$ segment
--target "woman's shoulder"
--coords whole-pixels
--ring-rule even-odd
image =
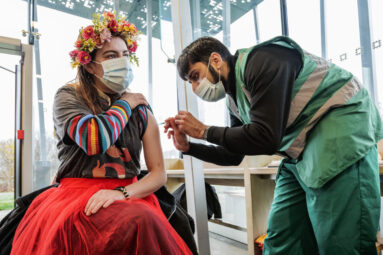
[[[70,106],[85,107],[85,106],[81,99],[77,96],[76,89],[76,84],[66,84],[62,86],[56,91],[56,93],[54,99],[54,106],[56,106],[60,108],[65,107],[63,108]]]
[[[56,92],[54,99],[54,101],[59,102],[75,102],[73,101],[79,102],[81,101],[77,95],[76,90],[76,84],[70,83],[68,83],[58,88],[58,89]]]
[[[68,83],[58,88],[58,90],[56,92],[56,96],[62,94],[62,93],[66,93],[75,94],[76,86],[76,84],[74,83]]]

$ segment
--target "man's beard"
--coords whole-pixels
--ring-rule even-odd
[[[218,83],[221,78],[221,80],[224,86],[226,93],[228,90],[228,85],[229,87],[228,80],[223,77],[222,75],[220,76],[218,72],[215,71],[213,67],[209,65],[208,69],[209,69],[211,75],[212,75],[214,82],[214,84]]]

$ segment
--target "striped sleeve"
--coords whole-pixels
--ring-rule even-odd
[[[74,117],[70,120],[68,127],[66,131],[69,137],[89,155],[103,154],[108,148],[114,144],[128,122],[129,118],[131,115],[131,109],[128,103],[123,100],[117,100],[111,107],[109,110],[101,114],[95,115],[89,114],[87,115],[81,114]]]
[[[148,123],[148,111],[149,109],[152,113],[152,110],[150,106],[139,105],[137,108],[138,108],[138,115],[137,120],[139,124],[140,132],[140,138],[142,138],[146,130]]]

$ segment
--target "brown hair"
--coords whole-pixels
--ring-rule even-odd
[[[94,114],[98,114],[102,112],[103,111],[99,100],[98,92],[95,86],[94,76],[85,69],[81,64],[78,68],[77,77],[77,83],[75,86],[76,95],[84,100],[87,105],[91,110]]]
[[[83,65],[79,65],[77,73],[77,83],[71,85],[75,87],[76,95],[80,98],[82,98],[94,114],[98,114],[103,112],[103,111],[97,89],[95,87],[95,79],[94,75],[90,73],[85,69]],[[115,34],[117,35],[112,35],[112,37],[120,37],[125,43],[128,47],[125,37],[119,34]],[[97,48],[90,53],[91,59],[95,59]]]

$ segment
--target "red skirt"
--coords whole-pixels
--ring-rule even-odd
[[[137,179],[97,179],[75,178],[66,178],[61,180],[59,187],[49,189],[41,194],[33,201],[19,225],[14,236],[13,246],[11,254],[80,254],[146,254],[192,254],[185,243],[168,222],[160,207],[157,199],[153,194],[141,199],[134,198],[116,201],[107,208],[101,208],[97,213],[87,217],[84,212],[85,206],[92,195],[100,189],[112,189],[119,186],[125,186],[137,181]]]

